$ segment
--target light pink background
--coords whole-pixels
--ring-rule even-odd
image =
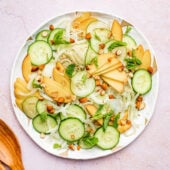
[[[0,116],[13,130],[17,136],[22,147],[23,159],[26,170],[84,170],[88,169],[95,170],[103,170],[107,169],[122,170],[166,170],[170,169],[170,87],[170,11],[170,0],[86,0],[24,0],[0,0]],[[116,14],[124,18],[139,28],[148,38],[156,53],[159,66],[160,76],[160,86],[159,93],[154,115],[148,127],[140,137],[128,147],[117,153],[107,157],[93,160],[83,161],[78,161],[62,159],[51,155],[47,153],[37,146],[27,135],[17,121],[11,106],[10,97],[10,90],[9,88],[11,69],[15,56],[22,43],[25,41],[29,34],[43,22],[56,15],[75,10],[96,10]]]

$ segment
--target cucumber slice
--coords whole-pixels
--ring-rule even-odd
[[[87,78],[87,76],[88,76],[86,71],[79,71],[81,72],[77,72],[71,79],[71,89],[73,93],[77,96],[81,97],[85,97],[89,95],[94,91],[95,87],[95,82],[94,78]]]
[[[108,150],[113,148],[118,144],[120,136],[119,132],[112,126],[107,126],[106,130],[104,132],[103,127],[101,127],[96,131],[94,136],[99,139],[98,140],[97,146],[102,149],[104,150]]]
[[[94,29],[95,30],[97,28],[102,28],[109,29],[108,25],[105,23],[101,21],[96,21],[92,22],[92,23],[88,25],[86,33],[87,32],[88,33],[92,33]]]
[[[85,63],[86,65],[91,64],[91,63],[93,60],[94,59],[99,55],[89,46],[87,51],[85,59]]]
[[[99,45],[105,43],[109,40],[109,36],[110,30],[103,28],[96,28],[92,33],[92,38],[90,40],[90,45],[93,50],[97,53],[99,52]]]
[[[36,40],[42,40],[47,42],[48,36],[49,38],[50,30],[43,30],[39,32],[36,36]]]
[[[55,128],[57,126],[57,122],[56,122],[55,118],[51,117],[53,116],[47,115],[47,116],[46,120],[43,120],[40,115],[37,115],[37,116],[33,118],[32,123],[34,128],[37,132],[42,133],[49,134],[49,130]]]
[[[72,142],[76,141],[82,138],[84,134],[85,130],[85,126],[84,125],[79,119],[75,118],[69,118],[62,120],[59,127],[58,131],[60,135],[63,139],[67,141]]]
[[[79,118],[80,120],[84,122],[86,118],[86,114],[84,110],[78,105],[74,104],[75,105],[71,105],[67,108],[66,113],[67,111],[67,115],[63,115],[62,113],[60,114],[61,120],[71,117]]]
[[[123,42],[126,42],[127,44],[127,46],[126,46],[128,50],[131,50],[136,49],[137,45],[135,40],[130,36],[128,35],[123,35]]]
[[[31,63],[34,65],[38,66],[43,64],[47,64],[52,58],[52,50],[50,46],[47,42],[43,41],[37,41],[33,43],[29,46],[28,51],[28,55],[29,55],[31,59]]]
[[[50,106],[56,107],[53,105],[55,104],[48,100],[44,100],[42,101],[38,101],[36,105],[37,112],[40,114],[44,112],[47,112],[48,113],[47,109],[47,105],[52,105]]]
[[[132,86],[135,92],[143,95],[147,93],[151,90],[152,86],[152,78],[150,74],[147,70],[143,69],[141,69],[137,70],[134,74],[134,75],[132,79]]]
[[[26,115],[27,116],[32,119],[33,118],[38,114],[37,109],[36,111],[36,106],[38,99],[37,97],[33,96],[27,98],[23,101],[22,106],[23,111]]]

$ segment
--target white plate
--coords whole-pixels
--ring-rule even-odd
[[[33,129],[32,125],[26,116],[20,110],[16,105],[15,103],[14,88],[14,83],[16,78],[18,77],[22,77],[22,73],[21,68],[22,62],[27,52],[27,49],[28,45],[33,41],[25,41],[25,42],[22,46],[17,55],[15,61],[13,65],[11,77],[11,82],[10,86],[11,90],[11,98],[16,117],[21,125],[33,141],[43,149],[52,154],[60,157],[72,159],[91,159],[105,156],[116,152],[122,149],[135,140],[142,132],[145,128],[149,122],[153,114],[156,101],[158,92],[159,78],[158,70],[153,76],[152,79],[153,84],[152,89],[144,98],[146,104],[146,108],[140,112],[141,117],[140,115],[139,123],[141,124],[134,134],[130,136],[121,135],[119,144],[113,149],[111,150],[104,150],[106,151],[96,148],[90,149],[90,150],[70,151],[62,149],[63,150],[53,149],[53,147],[52,140],[48,139],[48,137],[44,139],[41,139],[39,134]],[[71,12],[63,15],[58,16],[50,20],[34,31],[32,35],[30,35],[34,38],[38,31],[43,29],[48,28],[49,25],[52,24],[56,26],[61,23],[60,22],[60,21],[67,18],[71,18],[75,17],[75,12]],[[135,28],[131,33],[137,42],[138,44],[142,44],[145,48],[149,48],[153,57],[152,60],[156,59],[155,58],[155,55],[153,50],[147,39]],[[120,22],[124,20],[116,16],[103,13],[96,12],[92,12],[92,15],[106,22],[111,21],[115,18],[119,20]]]

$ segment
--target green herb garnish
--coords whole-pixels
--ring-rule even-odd
[[[99,105],[99,106],[95,114],[93,115],[97,115],[100,114],[104,106],[105,105]]]
[[[129,34],[132,29],[132,27],[131,26],[127,26],[126,29],[125,34],[124,32],[125,35]]]
[[[63,37],[64,29],[62,29],[60,30],[55,34],[54,38],[54,42],[56,45],[61,44],[69,44],[71,43],[63,39]]]
[[[46,121],[47,119],[47,112],[42,112],[40,115],[40,117],[42,121]]]
[[[108,48],[109,52],[110,51],[115,48],[121,46],[126,46],[128,44],[125,42],[120,41],[116,41],[112,43]]]
[[[113,123],[113,127],[117,128],[118,126],[118,121],[120,117],[120,113],[116,114],[118,115],[115,115]]]
[[[135,70],[137,66],[142,64],[143,63],[139,60],[141,59],[139,59],[135,56],[135,52],[133,49],[132,54],[132,58],[125,58],[126,64],[126,68],[129,70]]]
[[[95,57],[91,60],[90,64],[94,64],[96,67],[97,69],[98,67],[98,60],[97,56]]]
[[[84,143],[86,145],[90,148],[94,146],[98,143],[98,138],[97,138],[93,136],[86,136],[88,137],[84,137],[82,140]]]
[[[113,114],[109,114],[105,117],[103,125],[103,130],[105,131],[108,125],[110,119],[112,115]]]
[[[95,33],[94,37],[95,35],[95,39],[98,39],[96,40],[101,41],[100,37]]]
[[[41,83],[40,85],[36,80],[35,78],[32,82],[32,87],[34,88],[38,88],[42,89]]]
[[[61,148],[61,145],[57,143],[56,143],[52,145],[54,146],[53,147],[54,149]]]
[[[85,83],[88,77],[87,78],[87,73],[83,74],[82,78],[82,82]]]
[[[67,66],[66,70],[66,74],[71,78],[72,76],[76,65],[75,64],[71,64]]]

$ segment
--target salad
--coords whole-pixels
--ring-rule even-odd
[[[156,70],[153,66],[151,53],[149,49],[144,49],[143,45],[138,43],[131,34],[134,28],[128,24],[115,19],[111,21],[105,22],[100,19],[95,17],[89,12],[78,14],[67,22],[61,21],[60,25],[49,25],[49,28],[40,31],[29,40],[29,45],[22,64],[22,73],[23,77],[17,77],[14,84],[14,91],[16,104],[25,115],[31,122],[34,129],[40,136],[43,140],[47,136],[55,138],[53,148],[58,149],[67,148],[71,150],[90,149],[94,147],[104,150],[108,150],[112,149],[118,145],[121,135],[125,134],[130,130],[136,128],[135,118],[140,110],[145,109],[145,102],[143,96],[148,93],[152,88],[152,76]],[[134,129],[132,133],[136,133]]]

